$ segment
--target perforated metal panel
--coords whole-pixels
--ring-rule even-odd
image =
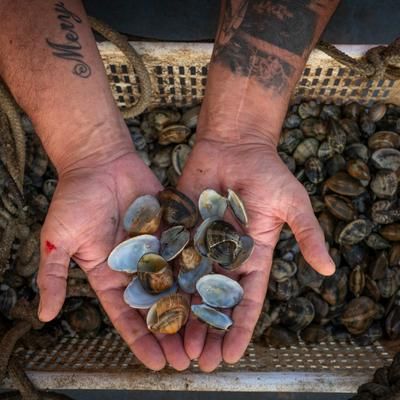
[[[185,106],[199,103],[204,97],[208,67],[212,51],[212,44],[196,43],[159,43],[131,42],[136,50],[141,54],[151,76],[153,91],[152,107],[166,105]],[[399,93],[400,83],[392,80],[367,80],[362,78],[353,71],[343,66],[319,50],[314,50],[308,60],[302,76],[298,83],[293,97],[296,101],[305,98],[316,98],[326,101],[344,102],[355,101],[366,104],[377,100],[399,104],[400,100]],[[98,45],[103,59],[115,99],[121,108],[134,104],[137,100],[139,93],[136,77],[132,69],[127,63],[125,58],[113,44],[106,42]],[[365,53],[370,46],[337,46],[342,50],[354,57],[358,57]]]
[[[188,371],[178,373],[168,369],[158,373],[149,372],[136,360],[127,347],[115,333],[104,336],[88,339],[64,338],[55,346],[40,350],[21,347],[17,349],[19,358],[28,370],[28,375],[38,387],[53,389],[102,389],[183,390],[315,392],[354,392],[360,384],[370,379],[375,369],[390,362],[394,352],[400,350],[400,343],[390,345],[378,343],[371,346],[361,347],[352,342],[330,342],[313,345],[300,344],[289,348],[279,349],[251,344],[242,360],[234,366],[223,365],[211,374],[201,373],[195,361]],[[213,45],[206,44],[133,43],[150,71],[153,88],[152,107],[163,105],[185,106],[199,103],[204,96],[208,66]],[[326,101],[345,102],[355,100],[362,103],[369,103],[377,100],[399,104],[399,82],[388,80],[379,81],[362,79],[327,56],[317,50],[312,53],[294,94],[294,100],[305,98],[316,98]],[[114,96],[121,108],[132,105],[137,100],[139,93],[136,77],[123,56],[114,46],[107,42],[99,45]],[[353,56],[362,55],[369,46],[348,46],[340,49]]]

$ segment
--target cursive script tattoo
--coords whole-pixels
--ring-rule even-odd
[[[57,43],[46,38],[46,41],[49,47],[53,50],[52,54],[57,57],[74,62],[75,63],[72,70],[72,73],[82,78],[88,78],[91,74],[91,67],[84,61],[84,57],[81,51],[82,50],[82,46],[79,41],[79,36],[75,29],[75,24],[80,24],[82,21],[80,17],[66,8],[63,2],[60,1],[55,4],[55,10],[57,14],[57,18],[60,22],[60,27],[65,35],[65,42],[61,43]]]
[[[281,49],[300,57],[304,57],[309,51],[316,28],[317,14],[310,5],[314,0],[227,0],[221,27],[214,51],[214,61],[228,67],[233,73],[255,79],[267,89],[271,89],[277,94],[283,93],[288,87],[288,82],[295,72],[295,68],[287,61],[276,54]],[[272,51],[266,51],[272,46],[278,50]]]

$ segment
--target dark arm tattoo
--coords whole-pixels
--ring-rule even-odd
[[[295,72],[295,68],[288,62],[274,52],[266,51],[263,45],[270,45],[300,57],[305,57],[309,50],[315,33],[318,15],[311,5],[315,8],[320,7],[321,0],[314,5],[315,0],[227,0],[224,16],[218,39],[215,44],[214,61],[228,67],[233,73],[255,79],[266,88],[271,89],[279,95],[288,88],[288,82]]]
[[[57,14],[57,17],[60,22],[60,27],[65,34],[65,43],[55,43],[47,38],[46,41],[49,47],[53,49],[52,54],[57,57],[74,62],[75,63],[72,70],[73,74],[83,78],[88,78],[91,74],[91,68],[85,61],[81,51],[82,47],[79,41],[79,36],[75,29],[75,24],[80,24],[82,21],[80,17],[66,8],[63,2],[60,1],[55,4],[55,10]]]

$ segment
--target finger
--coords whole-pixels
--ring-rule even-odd
[[[178,371],[182,371],[186,369],[190,366],[190,359],[186,353],[184,349],[182,338],[178,333],[173,335],[156,335],[163,350],[166,359],[169,365],[173,368]]]
[[[207,372],[211,372],[215,370],[219,365],[222,361],[222,345],[225,333],[225,331],[216,330],[216,329],[209,327],[208,330],[205,345],[202,353],[199,359],[199,366],[202,371]]]
[[[309,199],[307,195],[304,195],[297,208],[292,207],[288,210],[287,217],[287,221],[295,236],[305,260],[318,272],[323,275],[332,275],[335,271],[335,265],[329,254],[325,244],[325,240],[323,232],[315,216]]]
[[[58,241],[52,242],[46,239],[46,235],[42,235],[41,242],[41,254],[37,282],[40,294],[40,300],[38,316],[41,321],[47,322],[55,318],[60,311],[63,305],[65,299],[67,283],[68,270],[70,259],[68,252],[61,246]]]
[[[197,319],[195,315],[190,311],[189,319],[186,325],[184,335],[184,342],[185,350],[188,356],[191,360],[198,359],[202,353],[205,343],[207,335],[207,325]],[[202,302],[200,296],[197,294],[192,296],[192,304],[201,304]]]
[[[223,347],[223,358],[226,363],[234,363],[238,362],[244,353],[251,339],[254,328],[261,311],[267,287],[267,273],[260,271],[253,271],[241,279],[240,282],[245,292],[243,299],[234,309],[232,315],[233,324],[231,328],[225,336]]]
[[[153,370],[161,370],[165,365],[166,361],[162,349],[154,336],[149,332],[145,323],[139,312],[129,307],[123,300],[123,293],[126,287],[126,278],[125,274],[113,271],[109,269],[105,262],[87,272],[90,284],[97,294],[104,309],[114,326],[131,350],[140,361],[149,368]]]

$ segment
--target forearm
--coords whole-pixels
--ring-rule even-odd
[[[340,0],[312,0],[308,1],[276,0],[226,0],[222,5],[220,23],[208,76],[207,88],[199,130],[201,135],[203,126],[218,127],[209,134],[218,140],[244,140],[242,132],[247,132],[250,141],[255,137],[265,139],[275,144],[278,142],[280,129],[292,91],[301,74],[307,58]]]
[[[132,149],[128,132],[114,102],[99,54],[82,5],[79,0],[50,1],[46,0],[35,0],[28,2],[24,0],[3,1],[0,5],[0,73],[18,102],[31,118],[38,133],[50,157],[59,171],[67,170],[85,162],[100,163]]]

